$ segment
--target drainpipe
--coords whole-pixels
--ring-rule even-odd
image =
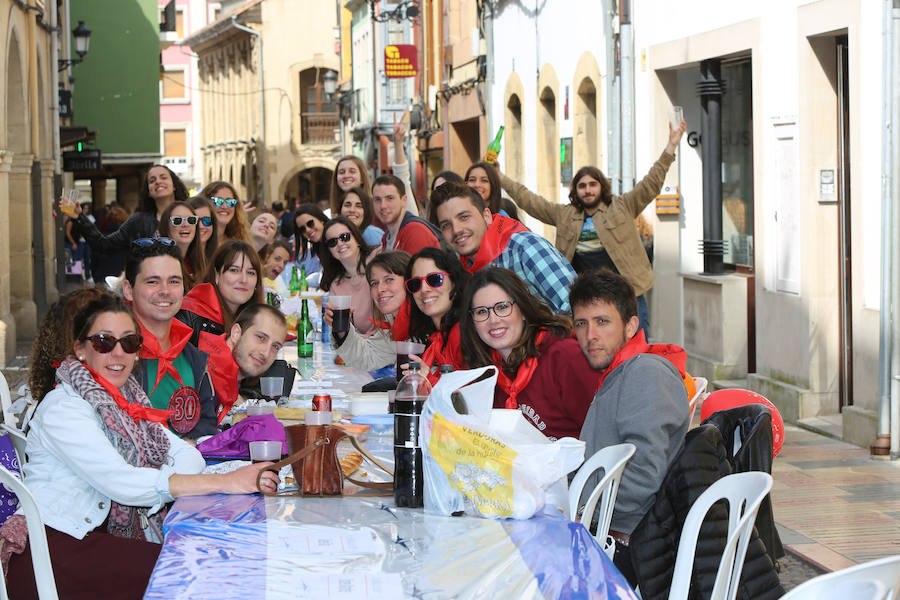
[[[60,44],[60,38],[68,33],[68,28],[64,32],[56,30],[60,28],[58,17],[59,7],[57,2],[53,2],[52,10],[50,10],[50,22],[53,33],[51,39],[51,94],[54,94],[52,101],[53,106],[52,125],[54,169],[54,188],[53,193],[54,203],[62,194],[62,173],[61,169],[60,140],[59,96],[60,80],[58,68],[58,61],[61,57]],[[55,220],[55,280],[58,293],[62,295],[65,289],[65,263],[64,230],[65,215],[60,210]],[[68,26],[69,0],[63,0],[61,4]]]
[[[900,288],[900,242],[897,237],[900,233],[900,208],[896,205],[900,199],[900,126],[900,90],[895,79],[892,83],[891,114],[891,145],[892,149],[891,172],[892,185],[891,254],[892,321],[891,330],[891,459],[900,459]],[[891,26],[892,56],[896,58],[900,52],[900,0],[893,0]]]
[[[632,189],[635,181],[634,150],[634,62],[633,26],[631,19],[631,0],[620,0],[619,6],[620,22],[620,31],[621,73],[620,77],[621,93],[621,163],[622,178],[621,189],[623,193]]]
[[[616,30],[617,13],[615,0],[603,0],[604,6],[604,35],[606,47],[606,76],[607,106],[607,137],[608,159],[607,175],[611,183],[612,193],[616,195],[620,194],[620,154],[619,103],[618,70]]]
[[[891,380],[890,376],[891,354],[891,315],[892,217],[891,136],[892,132],[891,109],[891,97],[893,72],[891,7],[893,0],[883,0],[883,48],[882,103],[883,124],[882,133],[882,188],[881,211],[881,272],[879,330],[879,370],[878,374],[879,392],[878,426],[876,439],[870,449],[872,455],[889,455],[891,446]]]
[[[483,21],[486,51],[485,95],[490,103],[494,100],[492,94],[495,74],[494,69],[494,12],[495,8],[493,0],[485,0],[482,4],[484,13]],[[487,131],[488,139],[492,139],[495,134],[495,126],[493,118],[493,110],[487,110]]]
[[[704,274],[717,275],[724,273],[724,245],[722,229],[722,189],[721,166],[722,161],[721,142],[721,104],[722,96],[725,92],[725,83],[721,77],[721,63],[717,58],[700,61],[700,78],[696,87],[701,100],[702,115],[701,122],[701,137],[703,217],[703,238],[700,244],[704,265]]]
[[[263,71],[263,46],[261,33],[256,31],[237,22],[236,16],[231,16],[231,23],[232,27],[245,32],[257,38],[258,61],[258,71],[260,95],[260,117],[261,121],[260,144],[260,158],[261,184],[260,188],[261,198],[260,206],[268,206],[266,193],[267,187],[266,146],[266,130],[264,84]]]

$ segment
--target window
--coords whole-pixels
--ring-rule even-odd
[[[168,68],[160,73],[161,91],[161,101],[172,100],[185,100],[187,96],[185,85],[185,73],[184,69],[170,70]]]
[[[163,133],[163,153],[165,157],[185,157],[187,154],[187,134],[186,129],[165,129]]]
[[[722,77],[727,83],[726,93],[722,97],[721,121],[722,133],[722,166],[723,238],[726,242],[724,263],[738,266],[753,266],[753,212],[752,125],[752,88],[751,63],[748,58],[722,64]]]
[[[175,14],[175,31],[178,38],[180,39],[184,38],[184,13],[183,9],[176,9]],[[161,8],[159,15],[159,22],[162,24],[166,22],[165,10]]]
[[[327,69],[323,68],[311,68],[300,72],[301,124],[301,144],[334,144],[336,140],[336,132],[339,127],[339,116],[338,107],[332,98],[326,98],[322,79]]]

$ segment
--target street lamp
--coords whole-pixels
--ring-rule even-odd
[[[323,90],[326,96],[330,98],[335,94],[337,87],[337,74],[334,70],[328,69],[322,77],[323,86]]]
[[[376,22],[384,22],[393,20],[399,23],[405,19],[413,22],[419,14],[418,0],[406,0],[397,5],[393,10],[384,12],[380,14],[376,15],[375,11],[375,7],[377,0],[369,0],[371,18]]]
[[[70,66],[78,64],[83,61],[84,57],[88,52],[89,48],[90,38],[92,32],[85,26],[84,21],[79,20],[78,24],[72,31],[75,44],[75,51],[78,55],[78,58],[72,59],[62,59],[58,60],[58,71],[61,71]]]

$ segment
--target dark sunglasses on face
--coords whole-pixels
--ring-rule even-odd
[[[184,223],[190,226],[195,226],[198,221],[198,217],[194,216],[181,217],[179,216],[169,216],[170,223],[174,226],[180,226]]]
[[[143,248],[149,248],[155,245],[160,245],[168,247],[174,246],[175,242],[173,239],[165,237],[159,237],[157,238],[139,238],[132,241],[132,246]]]
[[[482,322],[488,319],[492,310],[496,315],[498,317],[502,318],[510,315],[515,302],[513,299],[508,301],[501,301],[496,303],[492,306],[480,306],[472,308],[469,312],[474,322]]]
[[[440,272],[433,272],[421,277],[415,277],[408,279],[405,283],[406,289],[412,294],[419,292],[422,286],[423,279],[428,286],[434,289],[441,287],[444,283],[447,274]]]
[[[351,232],[343,232],[336,237],[328,239],[326,242],[327,248],[335,248],[339,242],[344,243],[349,243],[352,237]]]
[[[233,209],[237,204],[237,200],[233,198],[225,198],[214,196],[210,198],[210,199],[216,207],[220,207],[224,204]]]
[[[212,224],[212,217],[210,216],[204,216],[199,218],[200,223],[205,227],[210,227]]]
[[[310,219],[310,220],[306,222],[307,223],[299,225],[299,230],[301,234],[305,232],[307,228],[311,229],[314,227],[315,221],[314,219]]]
[[[87,337],[85,341],[89,341],[96,352],[104,354],[112,352],[117,344],[121,345],[123,351],[128,354],[136,354],[142,347],[142,336],[138,334],[131,334],[118,338],[108,334],[103,333],[99,333],[94,335]]]

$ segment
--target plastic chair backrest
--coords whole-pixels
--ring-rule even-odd
[[[27,439],[25,434],[18,430],[9,426],[5,424],[0,424],[0,435],[5,434],[9,435],[13,445],[21,474],[21,475],[24,480],[24,472],[23,467],[27,461],[27,457],[25,451],[26,443]]]
[[[704,395],[708,385],[708,380],[703,377],[693,377],[695,388],[695,393],[689,402],[689,422],[693,419],[693,415],[699,400]]]
[[[9,424],[14,427],[17,427],[18,422],[16,416],[12,413],[11,408],[12,402],[10,390],[5,376],[0,371],[0,407],[2,407],[3,418],[3,422]]]
[[[898,554],[816,577],[798,586],[783,596],[781,600],[843,600],[850,597],[856,600],[900,600],[900,554]]]
[[[15,493],[19,500],[19,505],[26,518],[28,534],[28,542],[32,557],[34,575],[40,600],[58,600],[58,596],[50,558],[45,529],[36,503],[32,495],[25,485],[4,467],[0,466],[0,481],[6,488]],[[3,598],[7,598],[4,580],[0,594]]]
[[[584,487],[591,475],[603,468],[604,474],[589,496],[582,516],[585,520],[586,527],[590,526],[591,518],[599,501],[600,507],[597,529],[594,536],[604,546],[610,524],[620,480],[627,462],[636,450],[635,444],[627,443],[602,448],[582,464],[573,479],[569,489],[569,506],[571,519],[577,521],[578,506]]]
[[[689,592],[698,537],[703,520],[712,505],[722,499],[727,500],[729,510],[727,539],[716,577],[710,600],[734,600],[737,594],[741,573],[757,512],[762,501],[772,487],[772,477],[766,473],[754,471],[727,475],[714,483],[693,503],[682,528],[672,582],[668,598],[672,600],[687,600]]]

